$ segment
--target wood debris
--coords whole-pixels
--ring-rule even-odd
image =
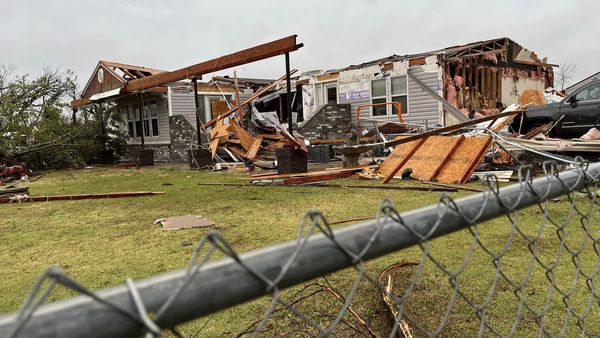
[[[207,227],[211,226],[215,224],[214,222],[201,216],[191,215],[185,215],[181,216],[171,217],[166,218],[158,219],[154,222],[157,224],[161,224],[163,229],[161,230],[166,231],[193,228],[203,227]]]
[[[385,184],[398,173],[408,168],[413,169],[412,177],[418,180],[431,181],[436,180],[443,183],[465,183],[469,178],[491,145],[492,137],[488,135],[467,137],[461,135],[457,136],[433,136],[398,145],[387,159],[380,166],[380,173],[386,177]]]

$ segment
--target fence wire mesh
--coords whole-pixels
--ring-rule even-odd
[[[442,193],[438,205],[399,214],[390,201],[382,202],[373,221],[335,231],[321,212],[310,211],[301,219],[296,240],[241,256],[217,233],[210,233],[197,244],[187,269],[175,274],[137,282],[129,280],[123,286],[100,292],[90,291],[54,267],[41,276],[17,313],[0,318],[0,336],[17,337],[46,336],[113,336],[206,335],[202,330],[210,323],[210,314],[267,294],[271,296],[254,322],[240,324],[240,332],[224,332],[224,336],[385,336],[394,337],[477,336],[580,336],[595,337],[600,335],[600,213],[597,208],[600,164],[589,165],[578,158],[579,165],[559,175],[553,163],[544,164],[546,176],[533,181],[531,167],[520,167],[518,184],[501,189],[494,175],[482,179],[483,193],[457,200]],[[71,288],[84,296],[53,304],[42,305],[57,284]],[[202,316],[204,325],[194,332],[183,332],[177,325]]]

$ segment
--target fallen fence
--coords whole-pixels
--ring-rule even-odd
[[[333,231],[321,213],[310,210],[300,223],[296,240],[238,255],[218,233],[211,233],[198,243],[187,269],[170,272],[108,289],[92,292],[55,268],[49,269],[38,281],[20,311],[0,317],[0,337],[131,337],[146,333],[157,337],[165,328],[180,336],[177,325],[265,295],[271,295],[271,302],[257,322],[246,332],[256,335],[266,331],[273,312],[283,310],[288,311],[313,330],[312,335],[334,335],[349,313],[356,314],[350,305],[361,283],[365,282],[380,291],[393,316],[389,336],[440,336],[453,325],[472,325],[472,330],[458,329],[464,336],[509,336],[534,333],[538,336],[596,336],[600,334],[600,274],[600,226],[597,200],[600,163],[588,164],[579,159],[573,169],[559,173],[552,163],[543,164],[547,175],[533,180],[531,168],[521,167],[517,184],[501,188],[491,175],[484,179],[484,192],[455,200],[442,193],[438,204],[398,214],[389,202],[383,203],[374,219]],[[348,292],[343,295],[325,285],[313,284],[334,294],[342,304],[325,326],[282,296],[282,290],[349,267],[355,268],[356,276]],[[366,261],[415,246],[420,249],[420,260],[402,290],[395,290],[367,272]],[[412,297],[420,291],[424,271],[432,268],[447,281],[447,297],[436,297],[428,307],[442,307],[441,315],[434,325],[426,324],[411,307]],[[456,267],[448,266],[441,255],[433,249],[438,241],[451,238],[459,230],[469,235],[468,240],[454,250],[465,254]],[[509,222],[497,248],[492,246],[485,235],[492,225],[483,223],[504,216]],[[77,291],[83,295],[48,304],[41,305],[58,283]],[[468,286],[472,277],[466,270],[480,263],[486,270],[475,278],[490,278],[488,282],[475,298]],[[520,224],[520,210],[534,205],[540,206],[537,212],[526,211],[541,219],[536,226]],[[563,196],[566,210],[554,211],[552,200]],[[515,310],[499,319],[492,315],[495,309],[504,307]],[[511,255],[520,244],[526,257],[515,261]],[[225,254],[226,258],[213,261],[209,259],[216,251]],[[457,307],[465,309],[464,317],[453,317]],[[487,259],[471,263],[476,252]],[[374,336],[374,332],[370,329],[360,335]],[[570,272],[566,281],[560,279],[566,272]],[[433,289],[428,291],[433,295],[443,290]],[[363,325],[367,322],[357,315]],[[564,263],[573,269],[565,270]]]

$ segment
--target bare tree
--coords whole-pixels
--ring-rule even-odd
[[[564,90],[566,85],[570,84],[570,82],[574,77],[577,72],[576,65],[571,62],[567,62],[565,63],[561,63],[558,70],[555,74],[555,88],[559,87],[560,91]]]

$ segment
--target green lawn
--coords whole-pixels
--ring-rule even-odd
[[[32,195],[144,190],[167,191],[165,195],[135,198],[33,203],[0,205],[0,307],[0,312],[16,311],[36,279],[48,266],[56,265],[87,287],[94,290],[123,283],[127,277],[138,279],[171,270],[185,268],[194,247],[181,245],[182,241],[198,242],[209,230],[218,230],[239,253],[295,238],[299,221],[306,210],[314,208],[321,210],[331,221],[375,215],[379,202],[389,197],[401,212],[436,203],[440,193],[415,191],[300,187],[239,187],[201,186],[196,183],[213,182],[244,183],[245,174],[214,173],[165,169],[126,169],[96,168],[53,172],[28,186]],[[451,294],[449,278],[428,261],[416,287],[407,301],[407,314],[432,331],[439,325]],[[193,335],[208,321],[200,336],[234,336],[260,318],[270,299],[263,298],[181,326],[180,330],[186,335]],[[482,302],[491,284],[494,271],[490,256],[478,246],[460,277],[461,291],[475,302]],[[315,290],[319,294],[298,303],[297,307],[308,313],[324,326],[341,306],[338,300],[315,284],[291,288],[282,295],[289,303]],[[378,335],[383,335],[392,323],[380,295],[373,286],[363,283],[352,303],[353,308]],[[511,285],[501,280],[491,300],[492,309],[485,314],[496,329],[505,334],[509,333],[517,310],[518,302]],[[474,237],[467,230],[431,242],[430,251],[447,269],[458,269]],[[448,327],[443,336],[469,336],[476,333],[478,322],[474,312],[464,300],[457,300],[448,318]],[[519,280],[531,256],[524,238],[516,233],[502,266],[511,279]],[[193,229],[165,232],[153,222],[158,218],[197,213],[217,223],[212,229]],[[316,333],[288,313],[282,311],[274,314],[267,327],[270,335],[302,336]],[[502,248],[511,227],[504,217],[481,225],[480,241],[496,253]],[[422,251],[416,247],[369,262],[367,266],[370,275],[376,278],[385,267],[400,261],[418,262]],[[543,306],[548,285],[543,270],[536,265],[532,278],[524,288],[528,302],[537,307]],[[565,317],[561,297],[554,291],[545,321],[551,332],[557,334]],[[555,229],[548,224],[537,247],[543,261],[555,258],[558,247]],[[350,269],[314,281],[320,284],[329,283],[337,290],[345,294],[357,273]],[[526,236],[533,236],[542,216],[538,207],[522,211],[519,222]],[[566,289],[575,271],[569,256],[564,256],[555,271],[558,286]],[[355,329],[365,333],[367,328],[349,314],[338,332],[339,336],[360,335]],[[584,279],[574,282],[579,286],[571,298],[574,310],[583,308],[588,294]],[[581,255],[583,272],[593,272],[597,257],[588,241]],[[394,274],[395,291],[400,294],[416,269],[407,267]],[[532,315],[525,310],[518,336],[534,335],[537,325]],[[552,204],[551,209],[557,216],[565,214],[568,206],[564,197],[561,202]],[[346,178],[332,183],[379,185],[380,181],[361,181]],[[52,295],[52,300],[65,298],[73,293],[59,287]],[[592,234],[599,238],[598,210],[592,216]],[[569,240],[577,241],[583,238],[574,221]],[[597,335],[600,331],[600,321],[588,320],[589,328]],[[596,298],[590,318],[600,318],[600,306]],[[572,319],[567,336],[576,333]],[[416,185],[409,182],[394,182],[394,185]],[[451,193],[457,198],[469,193]],[[600,278],[596,275],[594,281],[599,286]]]

